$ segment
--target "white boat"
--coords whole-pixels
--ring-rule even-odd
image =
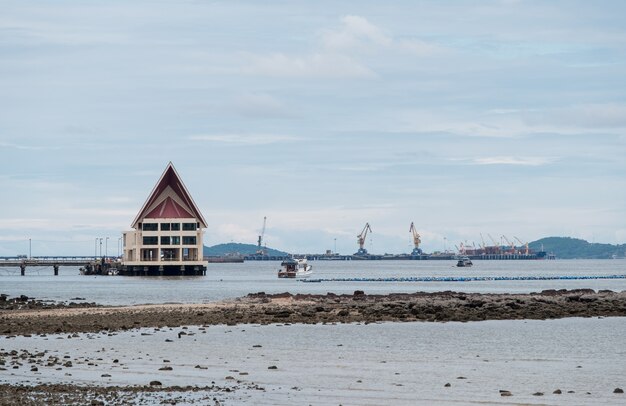
[[[312,274],[312,266],[308,264],[306,259],[298,259],[290,258],[285,260],[281,264],[282,268],[278,272],[278,278],[305,278]]]
[[[473,264],[471,260],[468,256],[464,256],[459,258],[456,266],[459,267],[471,267]]]
[[[119,273],[118,269],[116,268],[110,268],[108,271],[108,275],[113,276],[118,275]]]

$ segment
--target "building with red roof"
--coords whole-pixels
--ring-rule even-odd
[[[123,246],[122,273],[128,275],[202,275],[206,273],[207,263],[203,258],[203,236],[207,223],[171,162],[170,162],[132,223],[133,230],[123,232]]]

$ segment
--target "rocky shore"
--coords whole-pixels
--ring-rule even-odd
[[[572,290],[547,290],[539,293],[521,294],[485,294],[450,292],[368,295],[361,291],[356,291],[351,295],[274,294],[256,293],[237,299],[207,304],[176,304],[117,307],[99,307],[94,305],[38,307],[0,307],[0,335],[19,335],[115,331],[144,327],[174,327],[186,325],[301,323],[305,324],[398,321],[463,321],[530,319],[552,319],[570,317],[626,316],[626,292],[596,291],[589,289]]]

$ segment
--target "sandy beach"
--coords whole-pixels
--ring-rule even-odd
[[[550,290],[528,294],[484,294],[451,292],[369,295],[357,290],[352,294],[249,294],[245,297],[204,304],[163,304],[109,307],[86,302],[80,298],[62,304],[23,296],[0,299],[0,405],[78,404],[288,404],[295,402],[330,404],[455,404],[467,397],[496,403],[514,393],[516,401],[531,403],[545,395],[552,404],[567,404],[572,401],[598,405],[620,399],[622,367],[608,368],[604,357],[612,357],[613,340],[605,342],[606,350],[582,360],[571,359],[571,354],[554,352],[581,344],[580,353],[590,346],[576,339],[569,345],[541,349],[546,342],[536,332],[544,325],[528,326],[531,320],[563,319],[566,329],[559,336],[575,337],[582,319],[611,330],[611,319],[620,324],[626,314],[626,292],[579,290]],[[498,340],[494,351],[484,341],[501,334],[502,328],[488,323],[505,323],[510,336]],[[510,359],[512,349],[517,348],[519,355]],[[587,338],[596,346],[596,335]],[[534,358],[527,359],[532,352],[539,351]],[[440,323],[475,321],[483,323]],[[576,372],[583,367],[587,376]],[[422,370],[419,365],[431,365]]]

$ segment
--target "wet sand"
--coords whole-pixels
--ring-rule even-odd
[[[19,335],[116,331],[145,327],[171,327],[195,325],[301,323],[305,324],[398,321],[429,321],[433,322],[534,319],[553,319],[569,317],[626,316],[626,292],[596,291],[589,289],[572,290],[551,290],[527,294],[473,294],[455,292],[417,293],[378,295],[368,295],[359,290],[350,295],[268,294],[260,292],[236,299],[208,304],[173,304],[112,307],[92,306],[43,308],[38,306],[17,309],[7,308],[0,309],[0,335]]]

